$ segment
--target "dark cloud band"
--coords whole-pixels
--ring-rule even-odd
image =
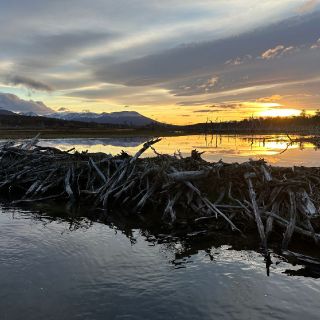
[[[33,90],[47,91],[49,92],[55,90],[51,86],[44,83],[40,81],[35,80],[27,77],[16,75],[12,75],[7,77],[7,82],[8,84],[17,85],[21,85]]]

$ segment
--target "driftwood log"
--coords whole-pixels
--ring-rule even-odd
[[[180,153],[172,156],[159,154],[152,146],[161,139],[154,139],[147,142],[133,157],[124,152],[116,156],[101,153],[91,154],[86,152],[78,153],[72,149],[65,152],[55,148],[39,146],[37,137],[31,140],[20,143],[9,141],[0,146],[0,189],[2,196],[9,196],[14,199],[13,203],[29,203],[48,200],[88,203],[97,208],[103,209],[103,214],[108,215],[113,208],[122,207],[132,215],[153,214],[158,217],[162,224],[174,229],[186,224],[195,228],[191,234],[205,233],[207,228],[224,228],[242,235],[246,234],[249,225],[254,226],[260,238],[262,247],[267,254],[268,242],[276,227],[282,236],[281,244],[283,249],[287,248],[294,234],[298,234],[311,239],[317,244],[320,238],[319,222],[320,192],[320,168],[308,168],[302,167],[284,168],[268,166],[264,160],[227,164],[222,162],[210,163],[203,160],[200,153],[193,149],[190,157],[183,158]],[[148,148],[152,148],[156,155],[152,158],[140,158]]]

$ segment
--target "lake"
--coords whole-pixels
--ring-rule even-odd
[[[139,229],[124,230],[112,224],[90,223],[84,220],[82,225],[70,226],[70,222],[62,218],[53,219],[47,216],[40,218],[39,213],[15,208],[2,208],[0,210],[1,231],[0,236],[0,280],[1,286],[0,319],[69,319],[259,319],[317,319],[320,311],[319,300],[320,282],[315,279],[298,275],[302,266],[293,266],[276,255],[272,255],[271,275],[267,278],[263,257],[253,250],[238,251],[227,245],[202,244],[187,245],[180,241],[160,243]]]
[[[320,292],[320,269],[315,266],[294,264],[273,251],[271,255],[273,263],[270,268],[270,276],[267,275],[264,259],[254,246],[243,246],[233,239],[227,240],[218,237],[214,240],[192,239],[169,239],[121,219],[104,223],[89,220],[84,209],[80,212],[67,205],[43,204],[31,207],[14,207],[2,204],[0,208],[0,320],[67,319],[204,319],[318,319],[320,312],[319,298]],[[157,152],[172,154],[179,150],[184,157],[193,149],[205,151],[203,158],[212,161],[241,162],[253,158],[263,158],[275,165],[300,165],[317,166],[320,154],[311,143],[288,145],[289,139],[285,135],[271,136],[195,136],[166,137],[155,146]],[[131,154],[135,153],[147,139],[143,137],[130,138],[78,139],[41,140],[40,145],[53,146],[66,150],[75,147],[77,151],[103,152],[117,154],[124,150]],[[150,149],[144,156],[153,156],[154,152]]]
[[[320,154],[313,144],[309,143],[298,143],[290,144],[289,138],[285,135],[257,135],[253,136],[243,135],[238,136],[230,135],[189,135],[183,136],[163,137],[161,141],[154,146],[157,152],[163,153],[173,154],[179,150],[183,156],[189,156],[192,149],[196,149],[200,151],[205,151],[203,158],[209,161],[218,161],[221,159],[226,162],[242,162],[246,161],[250,158],[255,159],[259,159],[263,158],[271,164],[279,166],[291,166],[295,165],[314,166],[318,166],[320,161]],[[90,139],[79,138],[65,139],[53,139],[41,140],[41,145],[58,147],[63,150],[67,150],[74,147],[79,151],[102,152],[114,154],[119,154],[123,149],[130,154],[137,152],[148,138],[146,137],[133,137]],[[145,152],[144,156],[153,156],[156,154],[150,149]],[[290,138],[297,138],[297,136],[293,136]]]

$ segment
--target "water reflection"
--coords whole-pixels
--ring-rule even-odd
[[[313,279],[299,276],[289,277],[282,273],[287,271],[301,270],[301,266],[292,266],[281,257],[274,254],[271,277],[266,277],[263,257],[249,247],[245,250],[237,250],[237,244],[229,244],[219,237],[213,241],[197,239],[175,239],[159,234],[155,235],[152,230],[137,228],[132,222],[110,221],[106,224],[93,222],[74,213],[74,217],[64,217],[62,208],[50,211],[39,207],[33,211],[14,208],[2,208],[0,215],[1,232],[0,237],[0,270],[1,294],[0,305],[1,319],[21,319],[22,313],[24,319],[224,319],[299,319],[303,316],[309,318],[317,318],[320,310],[318,303],[320,284]]]
[[[257,135],[253,136],[237,135],[189,135],[183,136],[163,137],[161,142],[156,145],[156,150],[161,153],[166,153],[173,154],[179,150],[183,156],[189,155],[192,149],[197,149],[204,152],[203,158],[209,161],[218,161],[221,159],[226,162],[241,162],[246,161],[250,158],[255,159],[263,158],[273,165],[286,166],[298,165],[313,166],[318,165],[320,158],[320,154],[317,150],[317,145],[307,142],[293,142],[289,139],[296,139],[298,136],[274,135]],[[68,150],[74,146],[78,151],[101,152],[115,154],[119,154],[123,149],[130,154],[134,154],[148,138],[144,137],[129,137],[123,138],[88,139],[60,139],[42,140],[41,144],[47,146],[54,146],[64,150]],[[148,150],[143,156],[154,156],[153,150]]]
[[[22,211],[21,208],[17,208],[7,207],[2,210],[12,213],[12,219],[24,219],[39,223],[45,228],[52,224],[56,224],[63,225],[65,229],[63,232],[85,231],[95,227],[96,223],[105,225],[107,229],[121,234],[126,237],[132,246],[136,244],[141,238],[148,243],[148,246],[159,246],[167,252],[171,252],[169,262],[176,268],[186,268],[192,261],[192,257],[202,254],[211,261],[221,261],[221,259],[231,259],[230,261],[241,262],[242,257],[247,254],[259,257],[254,263],[267,269],[266,274],[269,274],[271,265],[271,271],[282,272],[292,275],[300,275],[299,272],[304,276],[318,278],[320,274],[320,259],[307,256],[289,251],[284,252],[281,256],[277,248],[271,249],[272,255],[271,263],[267,265],[259,248],[259,241],[256,235],[248,236],[244,238],[221,232],[207,234],[173,233],[158,227],[158,224],[151,221],[146,217],[140,220],[136,217],[130,218],[126,212],[120,212],[114,213],[105,217],[101,221],[97,212],[85,207],[76,207],[69,205],[58,205],[53,203],[45,204],[40,203],[30,206],[25,206],[26,211]],[[276,267],[281,259],[282,262],[286,261],[289,269],[283,270]],[[291,267],[298,264],[298,268]],[[227,253],[232,250],[231,256]],[[302,250],[300,245],[297,250]],[[234,254],[238,252],[241,254]]]

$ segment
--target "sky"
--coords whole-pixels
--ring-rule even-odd
[[[0,106],[15,111],[33,111],[42,115],[54,111],[80,111],[89,110],[93,112],[134,111],[166,123],[187,124],[210,120],[214,121],[237,120],[251,116],[289,115],[298,114],[303,108],[311,113],[320,107],[320,0],[161,0],[9,0],[0,0]]]

